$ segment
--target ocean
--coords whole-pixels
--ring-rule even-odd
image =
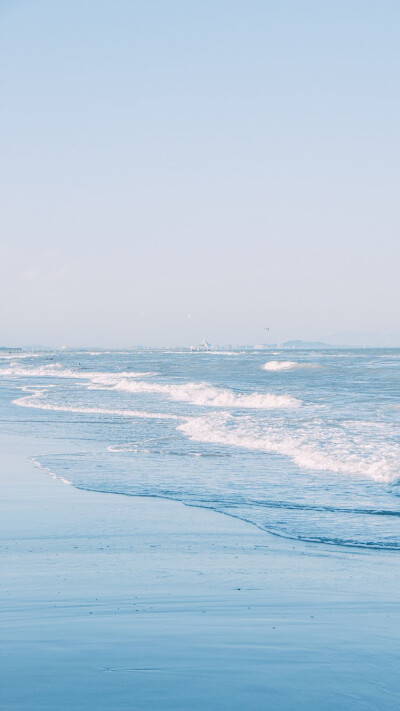
[[[152,350],[73,350],[0,353],[0,431],[37,438],[38,446],[31,459],[47,473],[81,489],[130,495],[164,497],[207,508],[247,521],[277,536],[319,543],[382,549],[400,549],[400,349],[226,351]],[[51,448],[40,447],[44,438],[51,442]]]

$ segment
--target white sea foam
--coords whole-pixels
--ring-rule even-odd
[[[149,412],[139,410],[121,409],[116,409],[99,407],[64,405],[60,405],[48,402],[44,399],[45,395],[44,390],[37,390],[26,396],[12,400],[13,404],[24,407],[39,409],[44,410],[82,414],[97,414],[119,416],[131,418],[158,419],[171,419],[175,420],[182,419],[175,415],[163,413]]]
[[[196,451],[187,451],[183,452],[177,447],[176,449],[172,448],[167,448],[159,449],[140,446],[136,443],[126,443],[122,444],[109,445],[106,449],[107,452],[114,453],[150,454],[155,455],[172,456],[183,457],[181,456],[199,458],[204,456],[208,457],[212,456],[217,457],[224,456],[226,455],[214,454],[211,455],[207,453]]]
[[[289,430],[283,425],[268,426],[264,421],[262,426],[251,421],[237,418],[228,413],[216,413],[210,416],[194,417],[179,425],[178,429],[188,436],[191,440],[221,444],[269,453],[276,453],[290,458],[299,468],[334,472],[365,477],[381,482],[394,482],[400,477],[400,445],[393,444],[389,449],[386,441],[381,445],[371,446],[369,436],[361,435],[356,431],[343,432],[343,428],[327,431],[316,424],[314,428],[307,427],[299,428],[294,432]]]
[[[123,445],[111,445],[106,448],[106,451],[113,453],[128,453],[143,454],[141,453],[147,454],[151,452],[151,450],[146,448],[140,447],[136,445],[132,444],[125,444]]]
[[[261,368],[268,371],[286,371],[290,370],[299,369],[312,368],[310,369],[321,367],[317,364],[297,362],[298,361],[281,361],[273,360],[266,363]]]
[[[29,377],[75,379],[88,380],[88,389],[111,389],[135,393],[163,394],[172,400],[186,402],[197,405],[211,407],[265,409],[298,407],[301,401],[289,395],[277,395],[269,393],[260,393],[238,394],[226,388],[218,388],[204,382],[190,382],[183,384],[166,384],[137,380],[137,378],[155,376],[154,372],[102,372],[63,368],[60,363],[44,365],[36,368],[23,368],[15,366],[1,370],[1,374],[6,377]]]
[[[114,390],[136,393],[157,393],[165,395],[172,400],[186,402],[196,405],[211,407],[264,409],[297,407],[301,404],[298,399],[288,395],[277,395],[269,393],[262,393],[236,394],[231,389],[217,388],[205,382],[190,382],[183,384],[163,384],[151,382],[122,380],[114,386]]]
[[[60,475],[57,475],[53,472],[47,467],[44,467],[39,461],[32,457],[33,458],[29,458],[29,460],[32,464],[38,468],[47,472],[49,476],[51,476],[53,479],[58,480],[67,485],[74,485],[71,481]]]
[[[190,351],[190,353],[211,356],[219,356],[217,355],[224,356],[234,356],[241,355],[241,351],[218,351],[214,350],[216,351]]]
[[[32,368],[25,368],[16,366],[0,369],[0,375],[4,377],[26,377],[24,378],[48,377],[68,379],[81,379],[91,381],[94,383],[109,385],[113,385],[121,379],[138,378],[143,377],[154,376],[155,372],[137,372],[133,371],[119,372],[87,371],[78,367],[73,369],[69,368],[65,368],[58,362],[54,363]]]
[[[225,355],[232,356],[241,355],[244,351],[233,351],[201,350],[191,350],[187,349],[178,351],[179,350],[172,350],[168,349],[162,352],[171,355],[205,355],[209,356],[216,355]]]
[[[0,360],[7,360],[14,361],[14,360],[30,358],[38,357],[43,354],[35,353],[0,353]]]

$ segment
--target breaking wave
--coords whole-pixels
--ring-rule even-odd
[[[27,352],[29,353],[0,353],[0,360],[7,360],[12,361],[16,360],[30,358],[39,357],[42,355],[39,353],[33,353]]]
[[[223,388],[217,388],[204,382],[191,382],[183,384],[162,384],[151,382],[132,381],[122,380],[112,389],[134,393],[157,393],[166,395],[172,400],[186,402],[196,405],[209,407],[263,409],[284,408],[292,408],[297,407],[301,404],[298,399],[289,395],[277,395],[269,393],[263,393],[237,394],[231,390]]]
[[[221,444],[269,453],[275,453],[288,457],[300,468],[312,470],[327,471],[366,477],[378,482],[388,483],[397,481],[400,476],[400,445],[394,443],[389,451],[387,444],[381,449],[377,446],[371,448],[369,438],[350,431],[346,435],[341,428],[331,431],[328,436],[316,424],[314,429],[298,427],[293,433],[280,426],[269,426],[264,423],[257,432],[255,425],[246,421],[239,421],[227,412],[207,417],[194,417],[179,425],[178,429],[191,439],[195,441]]]
[[[297,407],[302,403],[296,398],[289,395],[277,395],[270,393],[257,393],[241,394],[225,388],[217,388],[205,382],[190,382],[183,384],[165,384],[138,380],[138,378],[155,376],[154,372],[139,372],[135,371],[123,372],[107,372],[65,368],[58,363],[44,365],[36,368],[22,368],[16,366],[2,369],[1,374],[6,377],[33,377],[87,380],[89,389],[111,389],[133,393],[154,394],[162,394],[174,401],[188,402],[195,405],[211,407],[260,409],[289,408]]]
[[[134,371],[122,372],[117,372],[89,371],[83,368],[65,368],[59,363],[54,363],[41,366],[34,368],[24,368],[16,366],[0,369],[0,375],[4,377],[24,377],[28,378],[33,377],[47,377],[67,379],[81,379],[90,381],[94,383],[109,385],[114,385],[121,379],[138,378],[143,377],[154,376],[155,372],[138,372]]]
[[[118,409],[99,407],[83,406],[59,405],[43,401],[45,394],[43,390],[35,391],[29,395],[12,400],[13,404],[24,407],[53,411],[86,414],[95,414],[119,416],[133,418],[156,419],[170,419],[177,420],[182,419],[177,416],[172,414],[149,412],[138,410],[122,409]]]
[[[304,363],[293,361],[282,361],[272,360],[274,361],[269,361],[262,366],[262,369],[269,371],[286,371],[296,369],[302,369],[309,368],[311,369],[321,367],[317,364],[309,363]]]

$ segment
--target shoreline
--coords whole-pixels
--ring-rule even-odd
[[[45,475],[65,485],[70,486],[79,491],[87,492],[89,494],[102,494],[112,496],[121,496],[136,499],[144,499],[165,501],[183,505],[183,506],[207,511],[224,516],[257,529],[267,536],[272,536],[287,542],[288,544],[292,543],[308,550],[310,546],[314,546],[336,550],[341,553],[349,552],[368,551],[372,551],[381,552],[388,555],[400,553],[400,548],[388,547],[372,544],[367,544],[328,540],[298,538],[275,531],[264,528],[256,522],[232,513],[209,506],[198,503],[191,503],[169,496],[158,494],[131,494],[127,492],[92,489],[77,485],[66,478],[56,474],[49,468],[43,465],[35,459],[34,455],[25,460],[34,467],[45,473]]]
[[[297,709],[394,709],[400,706],[400,685],[395,674],[400,658],[398,648],[400,575],[393,563],[394,551],[342,548],[281,538],[230,515],[160,497],[135,497],[83,490],[53,478],[25,460],[43,443],[23,436],[1,436],[3,455],[1,490],[2,604],[1,623],[4,630],[1,652],[2,687],[1,710],[54,711],[68,709],[109,711],[175,709]]]
[[[65,478],[55,474],[48,468],[43,466],[33,458],[27,458],[28,463],[32,463],[34,467],[40,469],[50,477],[67,486],[71,486],[79,491],[86,492],[90,494],[103,494],[113,496],[122,496],[135,499],[144,499],[165,501],[180,504],[186,507],[209,511],[215,514],[227,517],[255,528],[263,533],[267,536],[272,536],[297,545],[306,547],[315,546],[325,548],[332,548],[342,553],[348,552],[367,551],[381,552],[388,555],[400,553],[400,547],[386,547],[374,544],[367,544],[347,542],[336,542],[332,540],[327,540],[299,538],[264,528],[256,522],[223,510],[197,503],[189,503],[183,500],[169,496],[158,494],[131,494],[127,492],[102,490],[92,489],[77,485]]]

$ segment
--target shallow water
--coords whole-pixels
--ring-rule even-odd
[[[49,456],[33,451],[35,463],[78,487],[91,490],[170,497],[189,504],[205,506],[241,518],[278,535],[320,542],[394,549],[400,547],[400,350],[352,350],[237,352],[139,351],[65,351],[10,354],[0,353],[1,431],[49,437],[59,443],[59,454]]]

